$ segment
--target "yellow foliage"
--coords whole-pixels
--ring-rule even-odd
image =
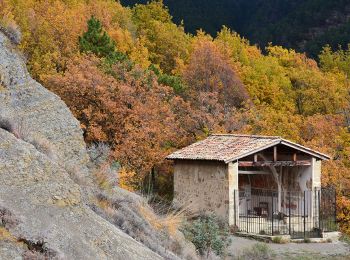
[[[120,169],[120,170],[118,173],[118,177],[119,187],[132,192],[137,191],[140,186],[141,180],[142,180],[140,176],[135,173],[137,172],[129,170],[128,170],[124,167]]]
[[[78,37],[86,30],[87,20],[94,14],[102,23],[107,31],[111,31],[114,35],[116,39],[117,45],[123,51],[129,51],[132,42],[130,32],[125,29],[131,25],[131,15],[130,10],[122,7],[119,2],[110,0],[86,1],[82,0],[62,1],[57,0],[49,1],[19,0],[8,0],[0,3],[0,16],[13,17],[19,26],[22,32],[22,41],[20,47],[29,57],[28,66],[33,76],[38,80],[43,81],[51,75],[65,70],[67,61],[79,52]]]
[[[139,37],[133,45],[134,46],[130,49],[129,54],[130,59],[136,63],[144,69],[147,69],[151,64],[150,60],[149,59],[149,53],[147,47],[145,47],[145,38],[143,37]]]

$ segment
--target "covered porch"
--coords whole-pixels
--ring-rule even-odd
[[[237,161],[238,173],[238,189],[234,191],[234,217],[238,230],[242,232],[273,236],[280,235],[289,235],[293,238],[318,237],[325,231],[336,231],[336,221],[335,192],[329,189],[321,189],[320,173],[320,161],[311,155],[292,147],[279,144],[242,158]]]

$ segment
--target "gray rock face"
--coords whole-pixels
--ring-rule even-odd
[[[4,130],[0,129],[0,207],[9,211],[16,219],[16,223],[7,227],[13,236],[35,242],[44,241],[47,248],[55,252],[55,257],[66,259],[161,259],[156,254],[119,230],[114,226],[97,215],[81,202],[79,186],[72,181],[67,173],[45,155],[37,151],[35,147],[17,138]]]
[[[28,135],[39,135],[45,137],[53,146],[58,159],[65,164],[86,165],[88,158],[86,152],[85,145],[79,123],[74,117],[63,101],[57,96],[49,91],[31,78],[29,75],[22,57],[14,48],[4,34],[0,33],[0,80],[5,87],[0,89],[0,115],[13,121],[21,123]]]
[[[43,248],[47,258],[64,259],[161,259],[161,257],[123,232],[113,225],[93,212],[83,201],[81,188],[70,177],[64,166],[68,164],[77,166],[83,171],[87,172],[86,164],[88,160],[85,145],[79,123],[74,117],[61,99],[30,78],[22,58],[12,46],[7,38],[0,31],[0,115],[14,121],[25,122],[26,134],[42,136],[52,144],[57,157],[53,159],[44,154],[33,145],[0,128],[0,259],[21,259],[25,256],[29,259],[37,259],[32,254],[43,254]],[[2,232],[7,232],[10,238],[6,238]]]

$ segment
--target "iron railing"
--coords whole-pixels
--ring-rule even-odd
[[[243,191],[235,190],[234,198],[240,198],[237,207],[235,199],[234,208],[235,223],[239,230],[243,232],[274,236],[275,235],[289,235],[293,238],[320,237],[322,232],[337,231],[336,216],[336,192],[332,189],[318,189],[303,191],[281,191],[281,195],[278,197],[278,191],[274,190],[254,189],[247,189]]]

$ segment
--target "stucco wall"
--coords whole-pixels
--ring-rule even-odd
[[[221,217],[227,220],[229,216],[229,205],[230,201],[229,194],[228,165],[221,162],[201,161],[190,161],[180,160],[175,162],[174,173],[174,200],[181,205],[187,205],[191,203],[190,209],[196,212],[203,211],[207,213],[212,212]],[[233,203],[232,198],[231,199],[231,203]]]
[[[229,225],[237,225],[239,222],[239,194],[238,189],[239,191],[238,166],[238,162],[233,162],[228,164],[229,185],[229,213],[228,217],[229,217],[228,221]]]
[[[313,177],[312,175],[313,183],[313,187],[321,187],[321,160],[317,160],[314,158],[312,159]]]

